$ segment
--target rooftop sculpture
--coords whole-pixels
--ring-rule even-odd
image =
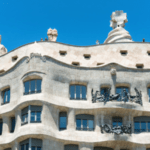
[[[132,42],[131,37],[129,33],[129,32],[124,29],[125,23],[128,22],[127,18],[127,14],[125,13],[123,13],[122,9],[121,11],[117,11],[113,12],[111,16],[110,27],[114,28],[113,29],[108,35],[108,36],[104,43],[111,43],[126,42]]]

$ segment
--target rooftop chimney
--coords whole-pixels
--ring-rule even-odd
[[[56,29],[53,29],[49,28],[47,33],[48,37],[48,41],[51,41],[56,42],[58,34]]]

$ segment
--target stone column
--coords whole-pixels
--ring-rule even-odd
[[[93,150],[93,145],[91,144],[80,143],[79,146],[79,150]]]
[[[2,131],[2,135],[6,135],[6,134],[10,133],[10,128],[9,130],[10,126],[10,118],[7,116],[3,116],[3,124]]]
[[[21,110],[17,110],[15,113],[15,120],[16,122],[15,127],[15,131],[14,132],[18,131],[21,126]]]
[[[96,132],[100,132],[100,116],[98,115],[101,115],[97,112],[96,112],[94,117],[95,123],[95,130]]]
[[[68,121],[67,130],[71,130],[74,131],[75,129],[75,113],[74,109],[70,108],[69,107],[68,116]]]
[[[13,146],[12,145],[12,150],[19,150],[19,144],[16,140]]]

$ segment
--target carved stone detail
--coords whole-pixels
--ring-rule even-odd
[[[112,76],[113,75],[116,75],[116,69],[115,68],[111,68],[110,72]]]
[[[135,88],[136,95],[135,96],[129,95],[131,94],[127,92],[125,88],[122,92],[123,93],[118,94],[110,95],[110,92],[111,88],[109,88],[107,92],[103,94],[100,93],[100,91],[96,91],[94,95],[93,90],[93,88],[91,92],[92,96],[92,101],[93,103],[98,102],[104,102],[106,103],[108,101],[118,100],[121,96],[121,99],[118,101],[130,102],[134,102],[142,105],[142,96],[141,91],[139,91]]]
[[[44,62],[46,62],[46,57],[41,55],[40,53],[32,53],[31,52],[30,57],[27,58],[27,64],[32,58],[36,57],[38,57]]]

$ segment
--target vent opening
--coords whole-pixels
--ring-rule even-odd
[[[68,53],[65,51],[59,51],[59,52],[61,56],[64,56]]]
[[[72,65],[77,66],[81,65],[80,64],[79,62],[72,62]]]
[[[91,55],[89,54],[84,54],[84,58],[86,59],[90,59],[91,57]]]
[[[18,58],[18,56],[16,55],[12,57],[12,60],[13,62],[17,60]]]

